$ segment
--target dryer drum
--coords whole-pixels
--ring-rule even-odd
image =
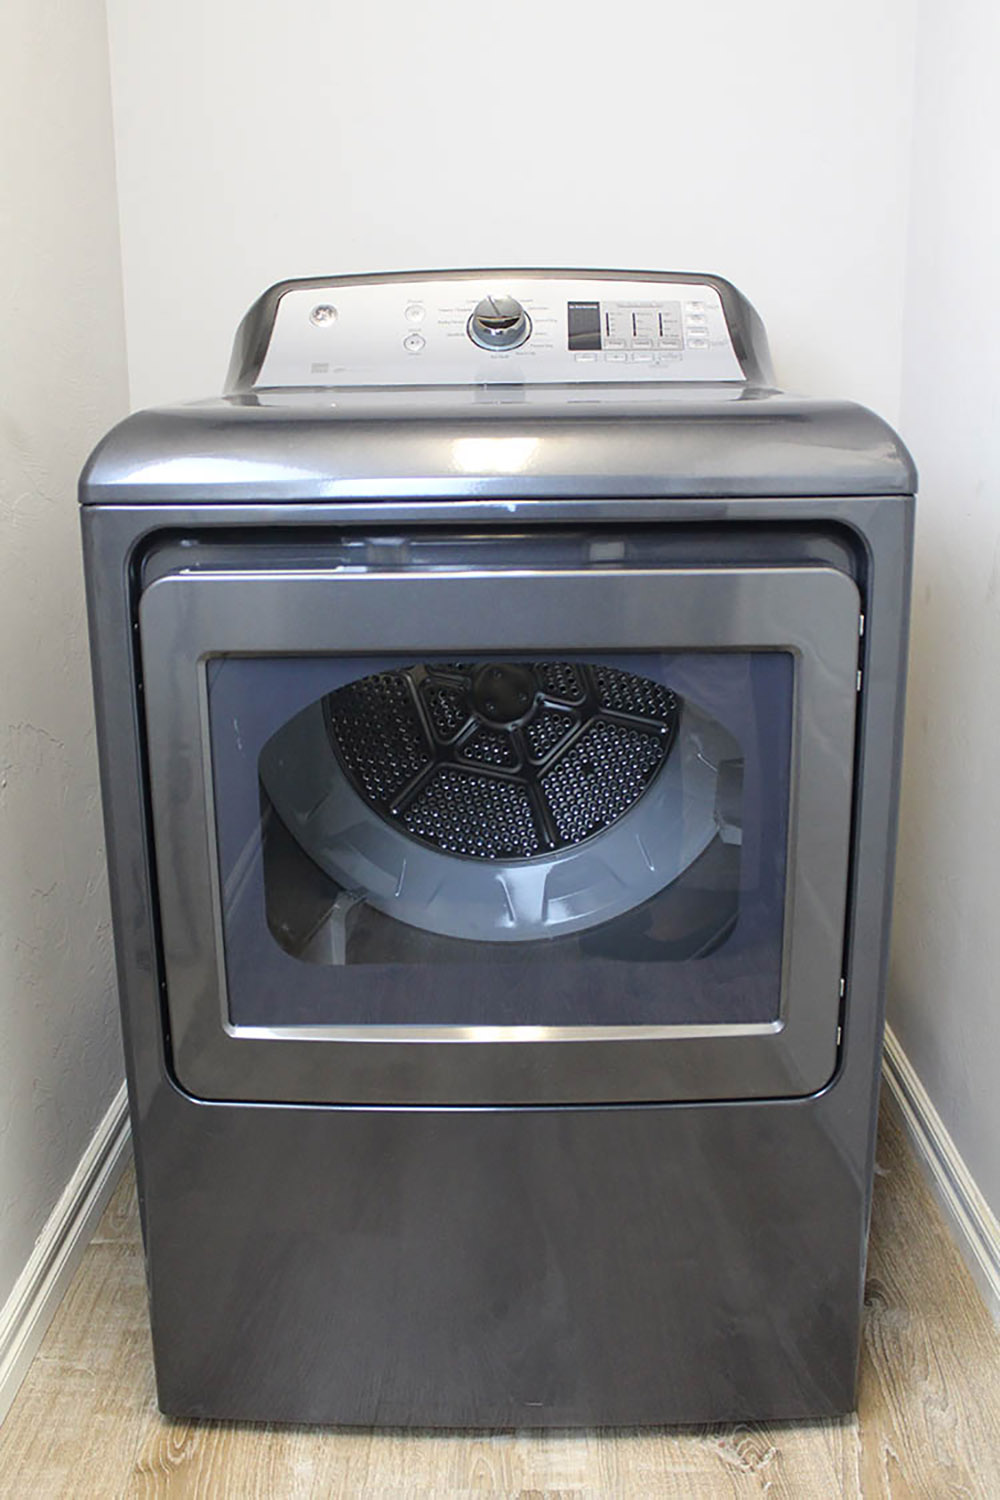
[[[382,816],[419,841],[447,853],[479,859],[532,858],[575,845],[606,830],[641,797],[668,756],[676,730],[679,704],[673,693],[656,682],[605,666],[544,661],[422,665],[362,678],[324,699],[331,746],[353,787]]]
[[[527,942],[583,930],[638,906],[681,874],[720,830],[719,766],[739,759],[739,747],[723,727],[658,681],[599,662],[483,660],[409,665],[356,679],[309,706],[273,736],[261,753],[260,776],[270,802],[302,848],[342,888],[403,922],[449,937]]]

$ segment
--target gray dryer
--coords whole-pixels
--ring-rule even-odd
[[[825,1417],[853,1406],[874,1136],[898,776],[915,470],[897,436],[866,409],[776,391],[761,323],[740,293],[714,275],[472,270],[285,282],[265,293],[240,326],[225,397],[132,416],[103,440],[82,477],[81,498],[112,890],[159,1396],[169,1414],[269,1421],[503,1427]]]

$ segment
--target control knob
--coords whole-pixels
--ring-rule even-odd
[[[525,310],[518,301],[508,296],[492,295],[484,298],[478,303],[469,320],[467,328],[470,339],[484,349],[504,350],[516,348],[526,342],[531,332],[531,322]]]

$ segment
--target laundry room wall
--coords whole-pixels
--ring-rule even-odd
[[[0,1416],[14,1392],[84,1232],[123,1110],[122,1075],[97,779],[75,481],[90,446],[126,406],[125,359],[104,0],[5,0],[0,65],[0,279],[4,301],[0,345]]]
[[[905,766],[889,1020],[923,1088],[994,1215],[1000,1217],[1000,779],[997,769],[1000,715],[1000,315],[995,287],[1000,256],[1000,215],[995,158],[1000,131],[1000,101],[993,76],[1000,51],[1000,12],[991,0],[955,0],[946,8],[927,2],[922,11],[917,81],[901,421],[921,472]],[[986,1241],[998,1231],[985,1224]]]
[[[236,322],[263,287],[282,277],[365,270],[472,265],[610,266],[716,270],[736,282],[764,314],[783,382],[800,390],[856,397],[894,418],[898,402],[914,0],[843,0],[838,6],[803,6],[799,0],[718,0],[711,6],[668,6],[644,0],[570,8],[553,0],[510,0],[501,7],[442,0],[428,8],[387,0],[349,7],[322,0],[176,0],[161,6],[108,0],[132,400],[137,405],[214,393],[221,385]]]

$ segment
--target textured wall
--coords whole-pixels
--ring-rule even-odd
[[[236,321],[266,284],[293,275],[460,265],[618,266],[716,271],[729,277],[755,302],[767,322],[782,379],[791,387],[860,399],[894,417],[898,396],[914,0],[843,0],[835,6],[771,0],[672,5],[643,0],[575,7],[552,0],[508,0],[502,7],[443,0],[429,6],[383,0],[354,5],[305,0],[280,8],[270,0],[176,0],[160,5],[108,0],[132,397],[136,404],[211,394],[220,388]]]
[[[0,1304],[4,1299],[120,1082],[121,1069],[104,869],[75,497],[75,479],[91,444],[124,409],[126,398],[118,236],[103,0],[4,0],[0,76],[0,285],[4,290],[0,345]]]
[[[1000,319],[995,290],[1000,249],[1000,197],[997,190],[996,143],[1000,135],[1000,102],[994,74],[1000,50],[1000,11],[991,0],[955,0],[949,7],[926,3],[922,13],[917,82],[902,423],[921,472],[911,660],[890,1020],[992,1210],[1000,1216],[1000,822],[1000,687]]]

